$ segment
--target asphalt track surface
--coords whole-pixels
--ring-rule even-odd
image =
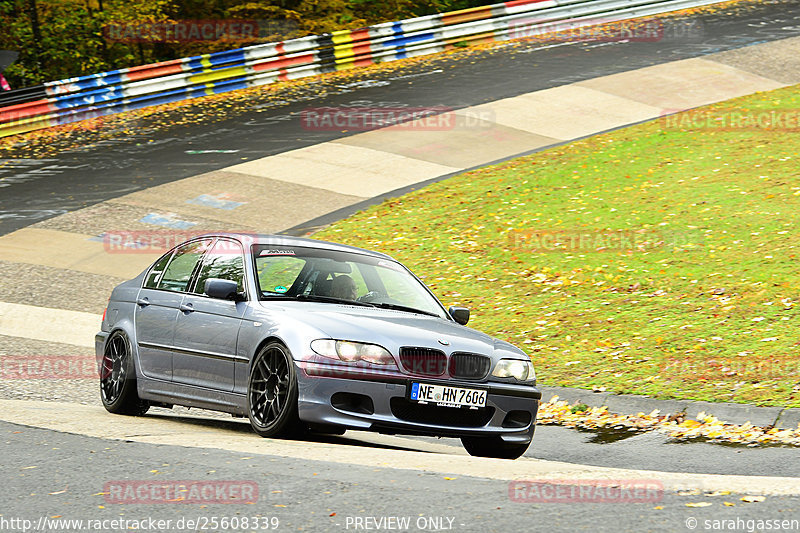
[[[0,168],[0,236],[45,219],[135,191],[251,160],[343,137],[349,133],[310,131],[299,121],[300,112],[312,107],[445,107],[457,109],[566,84],[676,60],[685,59],[800,35],[800,0],[772,1],[686,18],[666,18],[663,39],[653,42],[594,42],[549,44],[515,41],[482,51],[451,54],[372,74],[369,79],[328,88],[324,81],[307,85],[302,94],[285,101],[256,105],[234,118],[210,124],[200,124],[132,133],[128,132],[89,146],[74,148],[40,161],[23,157]],[[195,153],[204,150],[229,150],[233,153]],[[6,153],[7,159],[16,159],[13,153]]]
[[[345,531],[355,517],[451,517],[453,531],[689,531],[687,519],[707,520],[742,520],[739,531],[757,531],[746,520],[800,518],[799,497],[771,497],[758,504],[741,503],[737,494],[727,497],[736,507],[721,507],[723,498],[665,493],[659,501],[639,504],[516,503],[509,498],[508,482],[463,476],[450,479],[439,474],[376,468],[258,455],[249,456],[228,451],[96,439],[0,422],[5,460],[0,470],[12,489],[3,496],[0,518],[59,516],[66,518],[166,518],[256,515],[279,518],[280,530]],[[229,121],[122,136],[96,146],[61,153],[44,162],[26,161],[16,167],[0,169],[0,177],[11,183],[0,189],[0,235],[53,216],[140,189],[229,166],[245,158],[254,159],[344,136],[342,132],[318,133],[303,129],[296,115],[307,107],[344,106],[424,107],[441,106],[459,108],[673,60],[689,58],[800,34],[800,2],[773,2],[740,10],[697,17],[703,35],[659,42],[589,43],[543,47],[524,42],[476,54],[459,64],[455,55],[410,66],[402,72],[375,73],[369,81],[316,95],[311,84],[307,96],[272,107],[253,109]],[[721,474],[800,476],[795,448],[754,449],[698,443],[676,443],[657,433],[630,435],[580,432],[559,427],[539,427],[528,457],[610,467]],[[169,479],[232,479],[257,481],[262,496],[255,506],[223,505],[108,505],[101,494],[104,482],[115,479],[152,479],[160,476]],[[350,431],[341,443],[374,446]],[[186,151],[238,149],[235,153],[190,154]],[[712,507],[690,509],[685,503],[713,501]],[[454,439],[441,439],[439,443],[460,446]]]
[[[656,432],[629,432],[625,430],[579,430],[557,426],[540,426],[536,430],[532,444],[524,457],[586,465],[639,470],[654,470],[664,472],[688,472],[704,474],[762,476],[800,477],[800,463],[796,446],[750,448],[746,446],[671,439],[667,435]],[[460,440],[443,438],[435,442],[461,448]],[[346,434],[355,438],[358,432],[350,432]],[[424,438],[407,437],[416,441]]]
[[[743,531],[748,531],[748,520],[779,520],[800,518],[800,498],[793,496],[773,496],[759,503],[743,503],[738,495],[708,495],[665,491],[652,494],[652,500],[638,503],[588,503],[582,502],[536,503],[512,500],[508,481],[407,470],[394,470],[296,459],[247,454],[229,451],[98,439],[0,422],[0,431],[6,458],[0,466],[0,475],[15,487],[14,495],[3,496],[2,519],[30,519],[35,525],[43,516],[77,520],[127,519],[134,520],[158,519],[172,521],[172,525],[154,531],[177,530],[178,520],[245,517],[276,518],[279,526],[271,531],[352,531],[377,530],[477,532],[600,531],[689,531],[694,518],[703,532],[707,520],[739,520]],[[256,483],[259,497],[254,504],[126,504],[106,501],[107,483],[114,484],[125,480],[164,483],[180,480],[225,480]],[[410,517],[411,528],[357,527],[356,518],[377,520],[388,517]],[[710,503],[709,507],[687,508],[686,503]],[[749,531],[765,531],[753,522]],[[250,527],[227,530],[266,531]],[[735,505],[730,507],[723,506],[723,500]],[[181,532],[198,529],[182,527]],[[212,531],[226,531],[221,528],[208,528]]]

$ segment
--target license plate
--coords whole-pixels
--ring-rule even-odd
[[[485,407],[486,401],[487,391],[483,390],[455,387],[414,382],[411,385],[410,400],[424,404],[429,403],[435,404],[439,406],[456,407],[465,407],[476,408]]]

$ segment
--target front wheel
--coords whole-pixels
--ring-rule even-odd
[[[530,441],[522,444],[516,443],[506,443],[499,437],[462,437],[461,440],[464,447],[471,456],[491,458],[510,459],[516,459],[523,455],[530,445]]]
[[[248,386],[247,399],[248,418],[255,432],[263,437],[289,437],[301,433],[302,427],[297,410],[298,392],[297,380],[293,360],[287,348],[278,342],[271,342],[262,348],[256,355],[252,364]]]
[[[121,331],[113,332],[106,343],[100,371],[100,378],[101,400],[107,411],[117,414],[140,416],[146,413],[150,406],[149,402],[139,399],[137,392],[136,375],[130,343],[127,336]]]

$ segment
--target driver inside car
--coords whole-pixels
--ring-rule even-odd
[[[333,279],[332,285],[331,296],[342,299],[352,300],[356,300],[357,296],[356,284],[350,276],[345,274],[337,276]]]

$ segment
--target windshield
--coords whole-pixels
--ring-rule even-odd
[[[421,313],[446,318],[446,314],[441,306],[422,283],[417,280],[407,269],[397,262],[354,253],[303,247],[264,245],[254,245],[253,253],[261,299],[294,299],[388,308]]]

